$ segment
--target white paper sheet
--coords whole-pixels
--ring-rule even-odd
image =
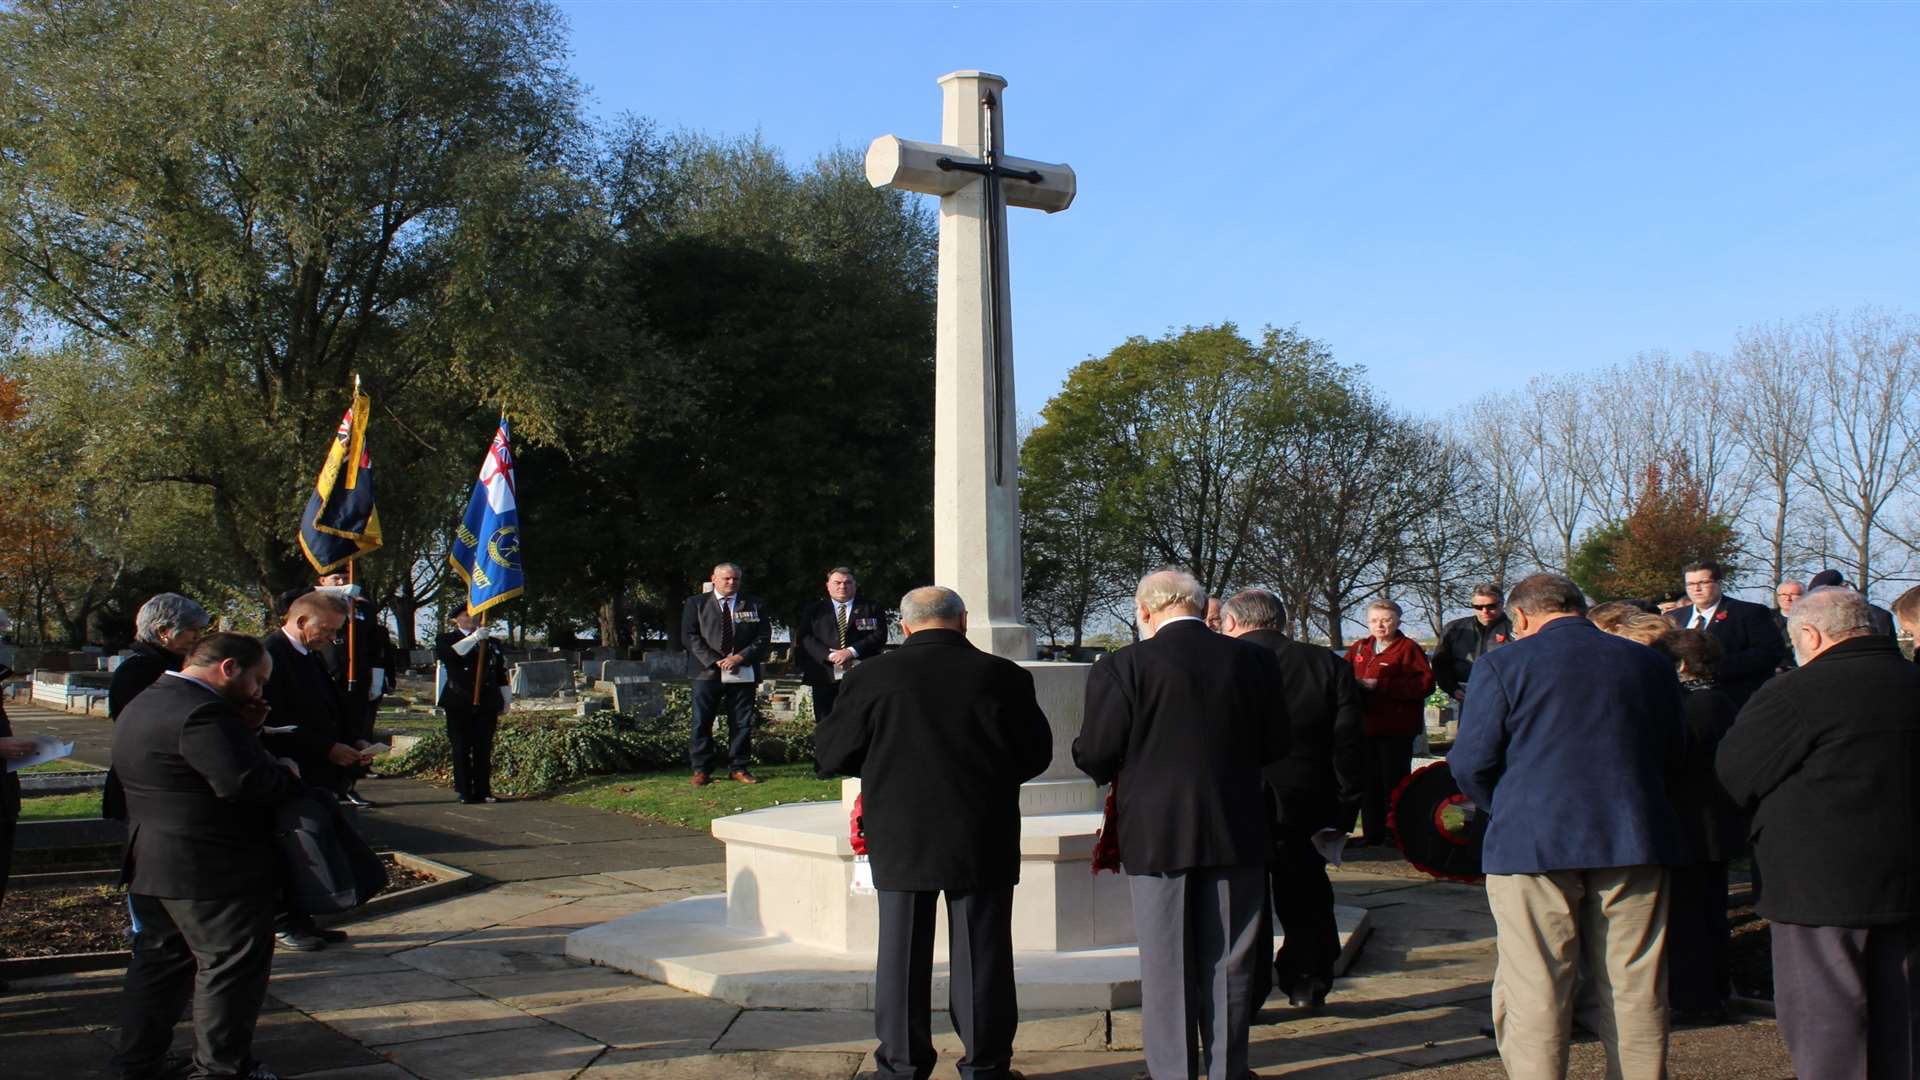
[[[855,855],[850,892],[855,895],[874,895],[877,891],[873,882],[871,866],[868,857],[864,855]]]
[[[367,753],[377,756],[386,754],[391,751],[391,746],[383,742],[373,743],[362,749],[361,753]]]
[[[12,773],[36,765],[69,757],[73,752],[75,747],[73,742],[62,742],[55,736],[30,736],[37,748],[27,756],[20,759],[11,759],[7,761],[7,772]]]
[[[265,735],[284,735],[289,734],[297,730],[298,724],[281,726],[264,725],[260,728],[260,732]]]
[[[1320,855],[1331,865],[1337,867],[1342,865],[1344,851],[1349,838],[1347,833],[1333,828],[1326,828],[1317,831],[1311,838],[1311,842]]]
[[[720,678],[721,683],[752,683],[754,679],[754,667],[747,665],[741,665],[729,671],[721,671]]]

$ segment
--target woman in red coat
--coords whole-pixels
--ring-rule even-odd
[[[1362,807],[1363,846],[1388,842],[1387,817],[1389,796],[1409,773],[1413,742],[1424,726],[1424,702],[1435,686],[1435,678],[1423,649],[1399,631],[1402,609],[1390,599],[1372,602],[1366,613],[1370,636],[1355,643],[1346,655],[1363,690],[1366,755],[1366,785]]]

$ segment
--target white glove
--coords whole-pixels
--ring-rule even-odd
[[[378,699],[383,695],[386,684],[386,673],[384,669],[374,668],[371,672],[369,688],[369,700]]]
[[[502,702],[502,711],[505,712],[509,710],[512,702],[512,690],[508,687],[501,687],[499,690]]]
[[[487,628],[479,628],[453,644],[452,648],[459,655],[464,656],[469,654],[481,641],[489,636]]]
[[[362,589],[359,584],[351,585],[318,586],[313,590],[317,593],[348,599],[358,598],[362,593]]]

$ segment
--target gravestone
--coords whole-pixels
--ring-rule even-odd
[[[612,683],[612,709],[624,715],[650,717],[659,715],[665,709],[665,697],[661,687],[643,678],[637,681],[623,680]]]
[[[594,677],[596,682],[615,683],[626,681],[648,681],[650,677],[643,663],[629,660],[608,660],[599,664]]]
[[[415,671],[424,670],[434,665],[434,655],[431,649],[415,649],[409,651],[407,655],[410,669]]]
[[[680,650],[657,650],[644,653],[641,661],[646,674],[654,678],[684,678],[688,675],[686,654]]]
[[[571,692],[573,688],[572,666],[565,660],[529,660],[515,664],[511,672],[510,685],[514,697],[529,699],[556,697],[563,691]]]

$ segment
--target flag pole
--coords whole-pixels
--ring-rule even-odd
[[[480,700],[482,678],[485,666],[485,652],[488,638],[484,635],[480,639],[475,655],[476,659],[472,680],[473,687],[471,703],[476,709]],[[483,611],[480,616],[480,628],[484,631],[487,625],[488,613]]]
[[[347,671],[346,685],[350,697],[356,687],[355,630],[355,608],[353,590],[355,579],[355,568],[357,560],[349,560],[347,564],[347,603],[348,609],[346,621]]]

